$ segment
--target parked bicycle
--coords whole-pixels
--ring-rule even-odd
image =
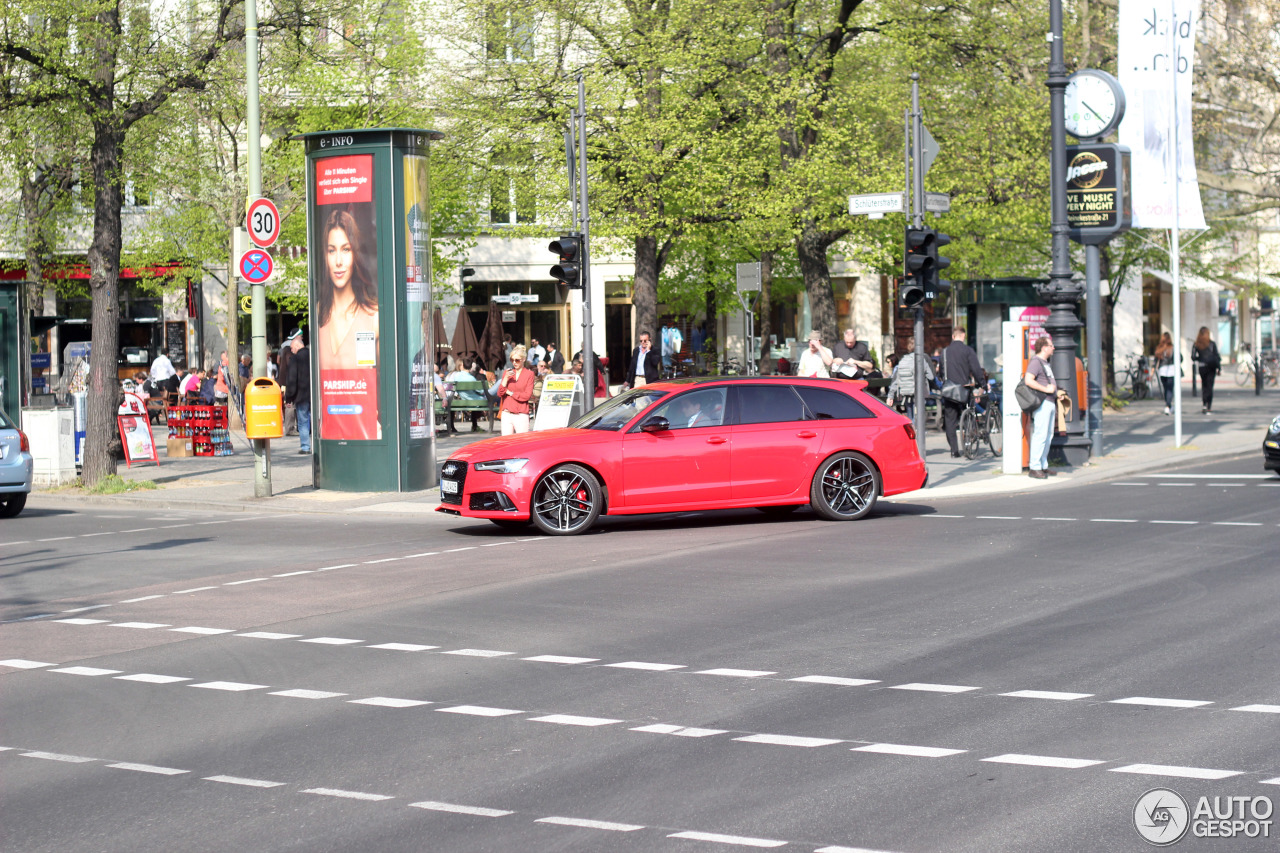
[[[1260,362],[1256,362],[1249,346],[1245,344],[1237,356],[1237,365],[1235,373],[1235,379],[1238,386],[1244,387],[1252,385],[1256,382],[1255,372],[1260,364],[1263,376],[1263,385],[1275,386],[1280,379],[1280,363],[1276,354],[1264,352],[1260,358]]]
[[[1114,391],[1117,397],[1127,400],[1136,400],[1147,399],[1150,395],[1151,381],[1149,374],[1149,361],[1144,354],[1129,354],[1126,368],[1116,373]]]
[[[1002,455],[1003,440],[1002,415],[999,397],[990,386],[985,393],[979,389],[975,389],[966,408],[961,414],[959,426],[959,436],[964,456],[968,459],[976,459],[981,445],[986,444],[997,458]]]

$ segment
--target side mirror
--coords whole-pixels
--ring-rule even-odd
[[[664,417],[655,415],[644,422],[640,428],[642,432],[651,433],[656,433],[670,430],[669,421]]]

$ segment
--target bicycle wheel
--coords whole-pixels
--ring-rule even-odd
[[[987,442],[994,456],[998,457],[1002,455],[1003,442],[1002,413],[998,404],[992,402],[988,406],[985,416],[985,429]]]
[[[967,408],[961,415],[959,427],[959,436],[963,454],[968,459],[975,459],[980,439],[976,415],[973,409]]]
[[[1242,362],[1237,367],[1235,374],[1235,380],[1238,386],[1242,387],[1246,386],[1254,381],[1253,372],[1250,365]]]
[[[1149,398],[1151,396],[1150,387],[1145,381],[1135,380],[1134,385],[1134,399],[1140,400]]]

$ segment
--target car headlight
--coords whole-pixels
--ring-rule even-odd
[[[495,460],[475,463],[474,470],[479,471],[487,471],[505,474],[509,474],[519,472],[528,462],[528,458],[514,458],[512,459]]]
[[[1270,432],[1280,432],[1280,414],[1271,422],[1269,429]]]

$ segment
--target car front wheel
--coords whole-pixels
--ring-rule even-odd
[[[539,479],[533,491],[530,517],[536,527],[547,535],[570,535],[584,532],[596,521],[603,507],[603,490],[597,478],[586,468],[573,464],[566,464],[554,468]]]
[[[0,496],[0,518],[10,518],[15,517],[24,509],[27,498],[27,493],[18,493],[5,496]]]
[[[856,520],[868,514],[874,506],[880,491],[880,485],[878,472],[868,458],[857,452],[841,452],[825,460],[819,467],[814,477],[811,488],[811,505],[818,514],[829,520]]]

